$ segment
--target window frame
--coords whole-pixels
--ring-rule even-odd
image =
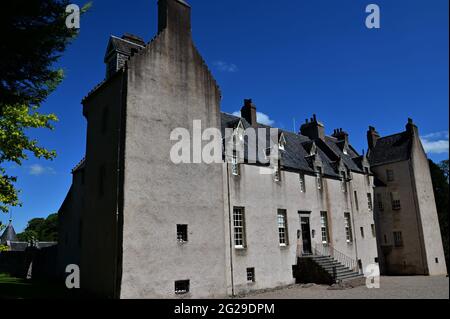
[[[285,247],[289,246],[288,224],[287,217],[287,210],[283,209],[278,209],[277,214],[277,223],[278,233],[279,243],[280,247]],[[282,224],[281,225],[280,220],[282,220]]]
[[[321,234],[321,238],[322,244],[326,245],[329,244],[329,240],[328,219],[328,214],[326,211],[322,211],[320,214],[320,222]]]
[[[256,272],[254,267],[250,267],[246,269],[247,277],[247,282],[250,283],[255,283],[256,281]]]
[[[305,175],[304,173],[300,173],[299,175],[300,187],[300,192],[302,193],[306,193],[306,180]]]
[[[185,244],[189,242],[188,227],[188,225],[186,224],[177,224],[177,242],[180,244]]]
[[[395,180],[395,174],[394,170],[391,169],[387,169],[386,172],[386,176],[387,182],[394,182]]]
[[[344,213],[344,224],[346,236],[346,241],[348,244],[352,244],[353,242],[352,224],[351,215],[349,212],[345,212],[347,213]]]
[[[367,194],[368,210],[371,211],[373,211],[374,206],[373,205],[373,198],[372,193],[367,193]]]
[[[247,249],[246,232],[245,211],[245,207],[234,207],[233,210],[233,241],[235,249]],[[237,216],[241,216],[240,220],[235,219]],[[241,231],[236,231],[239,230]]]
[[[394,240],[394,247],[399,248],[404,247],[403,235],[401,231],[395,231],[393,232]]]

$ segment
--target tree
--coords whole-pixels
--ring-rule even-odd
[[[39,107],[61,82],[64,75],[62,70],[52,68],[67,46],[76,36],[78,32],[74,29],[67,28],[66,24],[68,0],[16,0],[3,2],[0,12],[0,51],[2,55],[0,62],[0,211],[7,212],[11,206],[20,206],[18,191],[15,187],[16,177],[8,175],[2,164],[9,162],[21,165],[23,161],[28,159],[29,152],[36,157],[50,160],[55,157],[56,153],[38,145],[38,141],[30,139],[26,132],[32,128],[42,128],[53,129],[52,123],[58,119],[54,114],[39,114]],[[90,2],[82,8],[81,13],[86,12],[90,6]]]
[[[434,191],[439,221],[446,260],[448,267],[449,263],[449,228],[448,230],[449,218],[448,214],[449,212],[449,190],[448,167],[448,160],[442,162],[438,165],[430,160],[430,168]]]
[[[45,218],[36,218],[29,220],[27,226],[23,232],[18,234],[17,236],[20,241],[26,241],[26,242],[35,240],[38,241],[50,241],[50,242],[58,240],[58,214],[52,214]]]

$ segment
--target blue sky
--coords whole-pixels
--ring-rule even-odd
[[[324,122],[328,135],[336,128],[343,128],[349,132],[351,142],[358,151],[366,148],[366,132],[369,125],[374,125],[383,136],[404,130],[408,117],[412,117],[418,125],[431,158],[436,161],[448,158],[448,81],[448,0],[297,0],[293,1],[241,0],[188,0],[192,7],[193,31],[195,42],[214,74],[223,92],[222,110],[231,113],[240,110],[244,98],[252,98],[264,120],[284,129],[293,130],[294,118],[297,127],[314,113]],[[66,71],[66,79],[42,107],[42,111],[56,113],[60,119],[53,132],[43,130],[30,132],[30,136],[38,138],[46,147],[57,150],[58,158],[50,162],[31,159],[21,167],[6,166],[10,174],[18,176],[23,207],[12,209],[15,228],[21,232],[30,218],[46,216],[57,211],[65,197],[71,182],[71,169],[84,157],[86,134],[86,122],[82,115],[81,100],[104,76],[105,70],[103,59],[109,35],[121,35],[125,32],[138,34],[148,41],[156,34],[156,0],[94,0],[92,10],[81,19],[80,35],[64,54],[58,65]],[[381,30],[370,30],[365,27],[365,7],[372,2],[381,7]],[[0,220],[6,223],[10,216],[1,215]],[[81,5],[86,1],[73,1]]]

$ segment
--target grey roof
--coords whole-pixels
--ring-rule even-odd
[[[110,39],[105,57],[105,61],[112,50],[117,51],[128,56],[131,56],[133,50],[140,50],[144,48],[144,45],[139,44],[131,41],[114,36],[111,36]]]
[[[6,228],[0,238],[0,244],[6,245],[5,244],[9,241],[17,241],[17,236],[11,221],[10,221],[9,225]]]
[[[175,0],[178,2],[188,7],[190,7],[190,6],[186,1],[182,0]]]
[[[363,172],[360,166],[357,165],[357,161],[360,156],[349,144],[346,148],[347,154],[345,154],[343,150],[344,144],[342,141],[338,141],[338,139],[332,137],[326,136],[325,141],[326,145],[334,152],[334,154],[342,159],[346,167],[351,170],[357,172]]]
[[[344,154],[337,145],[338,141],[331,137],[326,137],[325,141],[318,140],[314,141],[307,137],[303,135],[280,129],[279,131],[284,134],[286,142],[285,151],[280,150],[281,158],[281,163],[284,168],[309,173],[314,173],[312,157],[310,155],[310,150],[314,142],[317,144],[317,154],[322,159],[323,165],[323,173],[328,176],[339,178],[339,173],[335,171],[336,162],[341,158],[346,166],[351,170],[361,172],[361,170],[354,160],[360,156],[353,148],[349,147],[348,155]],[[241,120],[245,129],[252,127],[245,119],[226,113],[222,113],[221,120],[221,128],[223,136],[225,136],[225,128],[235,128]],[[269,126],[258,124],[258,128],[270,128]],[[268,139],[265,145],[270,145]],[[266,139],[270,138],[268,133]]]
[[[368,154],[369,161],[372,166],[376,166],[395,162],[409,160],[411,152],[412,140],[411,135],[407,132],[403,132],[396,134],[380,138],[377,142],[374,149],[370,150]]]

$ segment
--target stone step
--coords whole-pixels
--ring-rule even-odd
[[[340,280],[347,280],[359,278],[363,278],[365,276],[356,272],[352,272],[352,273],[341,276],[337,276],[337,279]]]

